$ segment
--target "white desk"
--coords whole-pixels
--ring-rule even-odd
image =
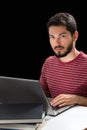
[[[71,108],[68,110],[55,117],[46,116],[48,117],[46,117],[44,126],[40,129],[43,130],[85,130],[83,129],[87,128],[87,107],[81,106],[76,106],[72,108]]]

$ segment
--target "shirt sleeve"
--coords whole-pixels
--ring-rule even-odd
[[[47,80],[45,74],[45,70],[43,65],[41,72],[41,74],[39,80],[42,87],[47,97],[50,97],[50,92],[48,87]]]

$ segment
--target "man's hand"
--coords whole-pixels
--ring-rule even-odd
[[[76,95],[68,94],[61,94],[59,95],[53,99],[50,103],[51,103],[51,105],[55,107],[56,106],[61,107],[69,105],[73,105],[78,104],[78,103],[80,99],[79,100],[80,97]]]

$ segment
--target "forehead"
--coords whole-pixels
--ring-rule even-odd
[[[52,34],[56,35],[55,34],[65,33],[69,33],[69,32],[66,28],[65,26],[50,26],[49,28],[49,32],[50,36]]]

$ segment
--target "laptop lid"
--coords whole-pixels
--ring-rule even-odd
[[[62,109],[57,110],[56,107],[54,110],[53,108],[50,104],[50,103],[43,90],[39,82],[39,80],[30,79],[16,78],[10,77],[0,76],[0,104],[13,104],[34,103],[42,103],[43,105],[43,111],[44,111],[46,115],[50,115],[55,116],[66,110],[72,106],[63,107]]]
[[[42,123],[43,119],[44,121],[45,113],[43,111],[43,104],[39,103],[24,103],[26,104],[22,103],[18,103],[16,104],[0,104],[0,124],[7,124],[18,123],[16,124],[21,123]]]
[[[45,116],[45,112],[43,108],[43,102],[42,98],[43,98],[41,89],[40,89],[38,81],[36,80],[27,79],[17,78],[10,77],[0,76],[0,123],[33,123],[42,122]]]
[[[41,102],[41,92],[40,87],[37,86],[39,85],[37,80],[25,79],[20,78],[16,78],[10,77],[0,76],[0,103],[30,103]]]

